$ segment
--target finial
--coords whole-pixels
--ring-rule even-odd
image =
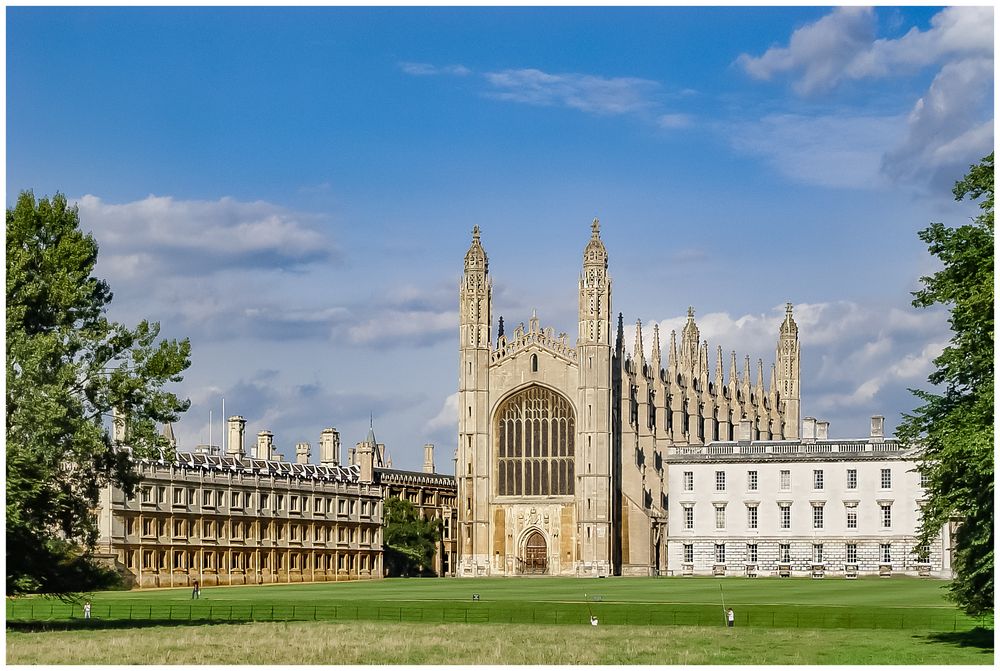
[[[478,225],[474,225],[473,232],[473,240],[475,241],[479,241],[480,239],[480,229]]]
[[[600,223],[598,218],[594,218],[592,225],[592,239],[598,239],[600,230]]]
[[[689,306],[687,313],[688,318],[693,318],[694,316],[694,308],[691,306]]]
[[[793,311],[793,304],[787,301],[786,306],[786,313],[787,315],[791,315]]]

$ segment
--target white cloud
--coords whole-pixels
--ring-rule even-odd
[[[494,89],[489,95],[502,100],[540,106],[563,106],[598,115],[619,115],[643,111],[655,106],[649,96],[660,89],[659,83],[645,79],[626,77],[610,78],[576,73],[550,74],[537,69],[511,69],[485,74],[486,79]]]
[[[349,327],[347,331],[349,340],[354,344],[369,345],[387,345],[410,346],[430,343],[457,331],[456,325],[459,318],[457,311],[409,310],[388,309],[378,312],[375,316],[360,323]]]
[[[837,84],[844,75],[846,69],[855,58],[869,48],[875,37],[875,15],[873,9],[862,7],[840,7],[818,21],[795,30],[791,36],[787,47],[772,47],[759,57],[753,57],[746,54],[740,55],[737,61],[752,77],[766,80],[778,73],[794,71],[800,75],[794,86],[800,93],[806,94],[829,88]]]
[[[917,101],[909,117],[906,137],[885,155],[883,162],[886,172],[894,178],[912,181],[921,181],[941,173],[952,181],[966,169],[968,165],[987,153],[993,145],[992,103],[993,99],[993,58],[975,58],[945,64],[933,81],[926,94]]]
[[[433,76],[442,75],[465,76],[473,73],[470,69],[462,65],[457,65],[437,66],[426,63],[403,62],[398,65],[404,73],[415,76]]]
[[[457,431],[458,417],[458,393],[457,392],[446,397],[439,412],[425,424],[425,432],[431,433],[446,429],[452,429]]]
[[[102,271],[113,274],[111,279],[133,279],[139,276],[179,270],[188,275],[209,275],[224,267],[258,264],[263,269],[297,265],[330,257],[335,251],[332,242],[311,224],[315,216],[297,213],[263,201],[241,202],[227,197],[212,201],[177,200],[171,197],[149,196],[142,200],[121,204],[108,203],[93,195],[84,195],[78,202],[82,228],[92,231],[100,244]]]
[[[862,188],[890,181],[947,188],[967,167],[989,152],[993,145],[993,9],[989,7],[947,7],[932,17],[930,28],[924,32],[915,27],[898,39],[875,39],[877,16],[872,8],[840,7],[817,21],[793,31],[787,47],[774,46],[757,58],[744,53],[736,60],[752,78],[767,79],[784,72],[793,76],[793,89],[804,95],[831,90],[847,80],[900,77],[926,67],[940,68],[927,92],[915,102],[907,120],[897,115],[847,114],[811,117],[778,114],[732,128],[733,145],[768,158],[780,172],[796,180],[819,185]]]
[[[893,76],[956,58],[976,57],[993,59],[993,10],[989,7],[947,7],[931,18],[931,28],[924,32],[915,27],[898,39],[875,39],[877,19],[874,9],[867,7],[838,7],[826,16],[793,32],[786,47],[772,47],[759,57],[742,54],[736,61],[753,77],[766,80],[779,73],[792,73],[797,77],[793,85],[798,93],[809,94],[833,88],[846,79]]]
[[[903,136],[904,119],[898,116],[846,115],[807,116],[792,114],[773,114],[758,120],[732,124],[727,129],[735,149],[761,156],[789,179],[797,182],[837,188],[874,188],[886,182],[881,172],[885,150]]]

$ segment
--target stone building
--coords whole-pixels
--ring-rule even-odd
[[[455,535],[457,520],[455,477],[435,472],[434,444],[424,444],[424,459],[421,472],[393,469],[384,444],[377,442],[372,428],[365,440],[349,451],[349,461],[360,469],[362,482],[372,482],[382,488],[383,499],[398,498],[412,502],[424,519],[436,519],[440,522],[441,534],[437,542],[432,565],[426,568],[439,576],[453,576],[457,553]]]
[[[360,467],[339,464],[339,436],[333,428],[324,430],[321,437],[321,463],[310,465],[308,445],[298,445],[296,463],[283,462],[274,452],[271,432],[260,432],[253,456],[245,454],[243,437],[245,420],[237,415],[228,419],[229,440],[226,455],[213,446],[202,446],[194,452],[176,451],[174,460],[141,460],[136,466],[142,482],[131,499],[118,488],[107,487],[101,495],[99,549],[132,575],[137,587],[189,586],[197,579],[202,586],[342,580],[382,577],[382,490],[378,484],[362,481]]]
[[[432,568],[439,575],[448,575],[454,565],[455,478],[434,473],[433,445],[425,446],[424,472],[397,471],[384,465],[385,446],[375,441],[373,432],[350,452],[351,463],[341,464],[339,432],[325,428],[320,437],[320,464],[312,463],[309,443],[296,444],[296,462],[286,462],[275,452],[271,431],[260,431],[252,455],[244,452],[244,418],[237,416],[228,418],[228,445],[224,455],[215,446],[200,446],[194,451],[175,451],[173,460],[141,460],[136,466],[142,482],[131,499],[114,486],[103,490],[99,506],[99,553],[131,575],[137,588],[189,586],[197,579],[202,586],[351,580],[383,577],[382,519],[384,498],[395,496],[413,501],[425,516],[442,520],[442,534]],[[117,444],[124,444],[124,424],[116,419],[114,431]],[[171,439],[173,430],[167,425],[164,433]]]
[[[465,260],[460,295],[457,477],[459,575],[653,575],[712,572],[746,564],[777,572],[771,553],[785,550],[782,533],[755,546],[759,557],[753,563],[731,552],[724,562],[714,562],[716,546],[737,543],[753,546],[741,529],[727,527],[696,536],[702,527],[679,528],[685,493],[674,480],[689,467],[697,474],[719,459],[733,469],[754,470],[762,483],[782,477],[778,463],[800,453],[799,462],[830,463],[816,470],[834,471],[853,461],[864,483],[883,461],[892,461],[898,497],[892,538],[876,545],[890,545],[890,570],[924,570],[900,553],[911,550],[917,517],[903,508],[919,498],[911,472],[913,456],[891,441],[815,442],[815,420],[809,420],[810,437],[800,437],[800,345],[791,303],[776,328],[776,353],[765,382],[764,361],[744,357],[741,371],[735,351],[730,354],[726,376],[722,348],[716,350],[714,366],[691,309],[680,335],[670,333],[663,365],[659,329],[653,326],[651,356],[645,357],[642,325],[637,323],[631,356],[626,351],[621,315],[612,331],[612,281],[597,219],[581,259],[577,339],[541,326],[536,314],[507,334],[502,317],[494,322],[488,258],[476,226]],[[803,571],[802,547],[828,552],[814,564],[846,563],[848,548],[843,533],[828,549],[813,531],[796,524],[792,571]],[[859,571],[871,570],[870,541],[855,544]],[[940,547],[930,548],[935,575],[947,573]],[[701,521],[710,519],[713,505],[729,501],[695,502]],[[795,508],[812,505],[797,500]]]
[[[930,545],[918,548],[915,531],[919,525],[919,510],[925,494],[920,474],[914,469],[914,454],[896,441],[884,437],[884,418],[875,416],[869,438],[854,440],[830,440],[827,423],[808,417],[803,420],[803,437],[790,441],[722,441],[703,446],[671,446],[666,457],[670,489],[668,573],[678,575],[795,576],[921,575],[951,577],[950,531],[946,526]]]

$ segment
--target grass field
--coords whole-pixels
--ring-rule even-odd
[[[969,619],[943,598],[945,582],[902,578],[857,580],[664,578],[640,579],[496,578],[492,579],[399,579],[363,582],[210,588],[195,602],[186,588],[91,594],[94,620],[80,620],[80,605],[38,598],[7,599],[7,663],[424,663],[527,664],[993,664],[992,622]],[[731,631],[722,626],[722,597],[737,613],[737,627]],[[589,612],[599,616],[602,627],[588,626]]]

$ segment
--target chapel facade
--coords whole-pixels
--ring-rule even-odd
[[[771,442],[798,438],[800,373],[798,332],[790,303],[778,328],[776,358],[765,387],[763,362],[758,360],[753,380],[748,356],[740,373],[734,351],[725,377],[721,347],[712,368],[707,342],[701,342],[692,308],[680,336],[670,333],[667,365],[662,366],[659,329],[654,325],[651,359],[646,361],[639,322],[632,355],[627,357],[621,316],[612,327],[612,281],[608,271],[608,256],[595,218],[583,256],[579,287],[579,322],[576,342],[572,345],[567,334],[542,327],[536,314],[507,336],[500,319],[493,339],[492,281],[478,226],[466,255],[460,291],[459,431],[456,470],[459,535],[457,575],[469,576],[542,574],[557,575],[660,575],[668,572],[667,534],[668,490],[666,459],[671,448],[742,439]]]

